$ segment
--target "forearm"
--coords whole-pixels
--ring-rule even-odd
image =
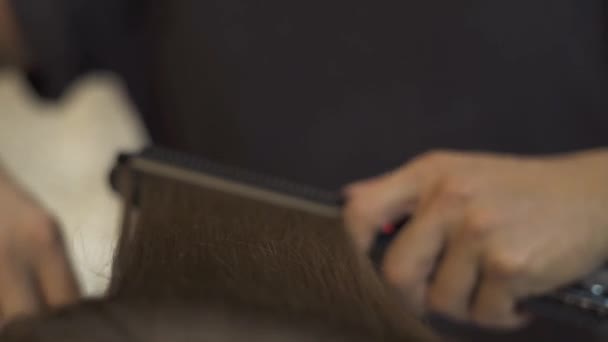
[[[0,66],[7,65],[21,65],[25,64],[25,52],[23,48],[17,24],[9,0],[0,0]]]

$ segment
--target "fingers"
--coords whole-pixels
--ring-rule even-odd
[[[382,226],[409,214],[412,210],[424,183],[413,168],[407,167],[384,176],[351,185],[345,190],[348,201],[344,211],[344,221],[359,248],[364,251],[368,249],[375,235]]]
[[[490,236],[501,241],[494,252],[509,255],[518,255],[505,241],[503,237],[515,234],[505,229],[511,226],[497,224],[503,220],[495,215],[496,204],[486,192],[490,187],[472,173],[479,164],[477,159],[466,160],[459,156],[434,153],[419,159],[396,171],[384,176],[350,186],[346,191],[349,200],[345,209],[345,223],[358,246],[366,251],[381,227],[414,212],[411,223],[393,240],[387,251],[382,268],[385,278],[389,284],[400,291],[409,309],[420,312],[430,309],[462,321],[474,321],[484,326],[509,328],[521,326],[527,319],[515,313],[515,299],[527,291],[513,292],[513,280],[508,283],[488,276],[487,253]],[[480,280],[480,274],[487,275]]]
[[[3,320],[10,320],[23,315],[35,314],[41,310],[70,304],[76,301],[80,295],[77,283],[67,258],[59,231],[52,222],[39,221],[37,225],[21,227],[21,232],[28,232],[3,248],[0,254],[0,312]]]
[[[37,290],[26,266],[21,264],[9,256],[10,251],[3,251],[0,261],[0,314],[3,321],[7,321],[23,315],[33,314],[40,309],[40,305]]]
[[[517,328],[523,326],[528,320],[528,318],[516,313],[515,308],[516,303],[514,298],[504,284],[499,278],[491,277],[485,277],[480,286],[471,311],[472,320],[480,325],[493,328],[506,329]]]
[[[440,254],[443,248],[448,228],[454,223],[456,211],[451,209],[442,201],[433,201],[428,205],[423,207],[417,212],[409,226],[398,235],[387,252],[383,266],[383,272],[390,285],[398,289],[402,294],[407,304],[417,312],[423,312],[425,308],[425,300],[428,282]]]
[[[29,245],[34,247],[34,251],[30,255],[33,271],[43,300],[47,307],[53,308],[70,304],[76,301],[80,294],[76,279],[65,251],[63,239],[60,231],[56,224],[52,221],[39,223],[38,229],[31,229],[32,232],[27,237]]]
[[[33,199],[6,176],[0,168],[0,319],[8,320],[21,315],[34,314],[45,308],[59,306],[71,303],[77,299],[79,294],[77,284],[64,250],[60,233],[52,217]]]
[[[411,168],[406,167],[380,177],[375,178],[350,185],[346,189],[346,194],[350,197],[363,193],[373,197],[368,199],[368,204],[376,214],[388,214],[395,211],[401,211],[402,205],[407,205],[410,201],[418,192],[418,184],[416,175]]]
[[[36,267],[40,290],[44,301],[48,307],[54,308],[71,304],[77,301],[80,295],[80,291],[69,261],[62,248],[49,248],[43,257],[38,260]]]
[[[463,238],[458,236],[449,243],[429,290],[427,298],[430,309],[436,312],[460,321],[466,321],[470,319],[470,304],[478,279],[479,268],[478,261],[478,251],[475,246],[467,243],[468,241]]]

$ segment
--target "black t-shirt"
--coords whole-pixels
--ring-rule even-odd
[[[32,82],[44,96],[58,96],[68,83],[82,73],[97,69],[113,70],[123,77],[156,143],[197,153],[214,159],[334,190],[349,181],[386,171],[427,150],[441,148],[539,154],[560,152],[608,145],[608,105],[607,2],[603,0],[378,0],[313,0],[299,1],[277,0],[13,0],[34,60]]]

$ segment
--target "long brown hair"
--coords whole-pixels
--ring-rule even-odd
[[[16,323],[6,329],[2,341],[186,341],[327,340],[410,341],[427,340],[432,337],[425,328],[402,309],[397,299],[380,281],[368,260],[356,253],[339,221],[272,205],[233,197],[213,190],[199,188],[154,176],[142,175],[137,220],[123,231],[116,256],[112,282],[107,298],[75,306],[53,314]]]

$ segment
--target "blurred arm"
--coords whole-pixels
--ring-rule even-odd
[[[25,64],[25,51],[23,50],[19,36],[18,27],[8,0],[0,0],[0,67],[7,64],[12,65],[21,65]]]

